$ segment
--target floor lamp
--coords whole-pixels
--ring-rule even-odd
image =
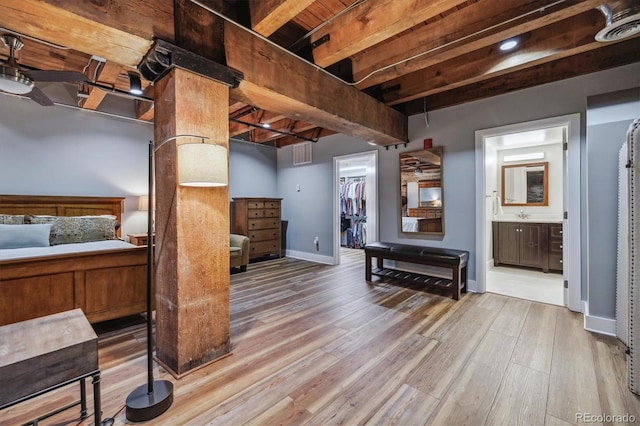
[[[209,137],[187,134],[182,134],[165,138],[154,146],[153,141],[149,141],[148,191],[149,199],[153,200],[154,178],[154,153],[168,142],[181,138],[199,138],[202,142],[194,143],[184,143],[177,146],[177,159],[178,181],[179,185],[203,187],[224,186],[228,185],[228,168],[227,151],[225,147],[204,142]],[[169,409],[173,401],[173,383],[167,380],[154,380],[152,354],[153,349],[152,330],[153,266],[153,203],[148,208],[147,247],[147,364],[148,376],[147,383],[136,388],[128,396],[126,400],[126,418],[130,421],[136,422],[147,421],[157,417]]]

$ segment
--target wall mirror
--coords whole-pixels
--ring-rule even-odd
[[[502,165],[502,206],[548,206],[548,162],[541,162],[539,163],[533,163],[513,165]]]
[[[435,234],[444,234],[443,200],[442,169],[443,150],[441,146],[433,148],[401,153],[399,158],[401,189],[401,208],[402,232],[413,232]]]

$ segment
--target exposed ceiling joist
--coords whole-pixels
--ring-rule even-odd
[[[560,21],[531,32],[521,38],[519,49],[509,53],[497,52],[497,46],[486,47],[425,69],[407,74],[399,78],[384,83],[382,87],[399,89],[387,91],[384,96],[385,103],[394,105],[455,88],[482,81],[522,69],[570,56],[601,47],[602,44],[594,40],[594,35],[602,26],[602,20],[598,11],[592,10],[583,14]]]
[[[250,10],[252,29],[266,38],[296,16],[310,5],[316,0],[262,0],[260,1],[252,2]]]
[[[310,42],[314,43],[328,34],[330,40],[315,47],[313,51],[314,62],[322,67],[327,67],[387,39],[452,8],[467,0],[382,0],[380,1],[368,1],[361,4],[337,18],[311,36]]]
[[[360,88],[369,87],[417,70],[423,69],[472,51],[497,44],[502,41],[584,12],[591,10],[601,4],[603,0],[570,0],[559,4],[554,0],[541,1],[537,0],[517,1],[509,0],[478,0],[474,7],[465,7],[456,13],[456,19],[445,19],[419,27],[413,31],[407,32],[386,43],[376,45],[363,54],[355,55],[352,62],[353,76],[354,81],[366,80],[356,86]],[[411,61],[399,62],[414,57]],[[383,71],[375,72],[386,67],[390,67]]]

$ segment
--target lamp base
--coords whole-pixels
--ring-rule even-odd
[[[165,412],[171,405],[173,401],[173,383],[166,380],[157,380],[152,383],[154,391],[148,394],[148,384],[142,385],[132,391],[128,396],[126,400],[126,417],[129,421],[136,422],[141,422],[156,418]]]

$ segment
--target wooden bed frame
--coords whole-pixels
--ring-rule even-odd
[[[77,308],[82,309],[88,319],[92,323],[140,313],[146,311],[146,280],[147,250],[145,246],[128,249],[65,254],[35,258],[0,261],[0,325],[21,321]],[[68,216],[113,214],[120,222],[123,197],[95,197],[0,195],[0,214],[29,214]]]

